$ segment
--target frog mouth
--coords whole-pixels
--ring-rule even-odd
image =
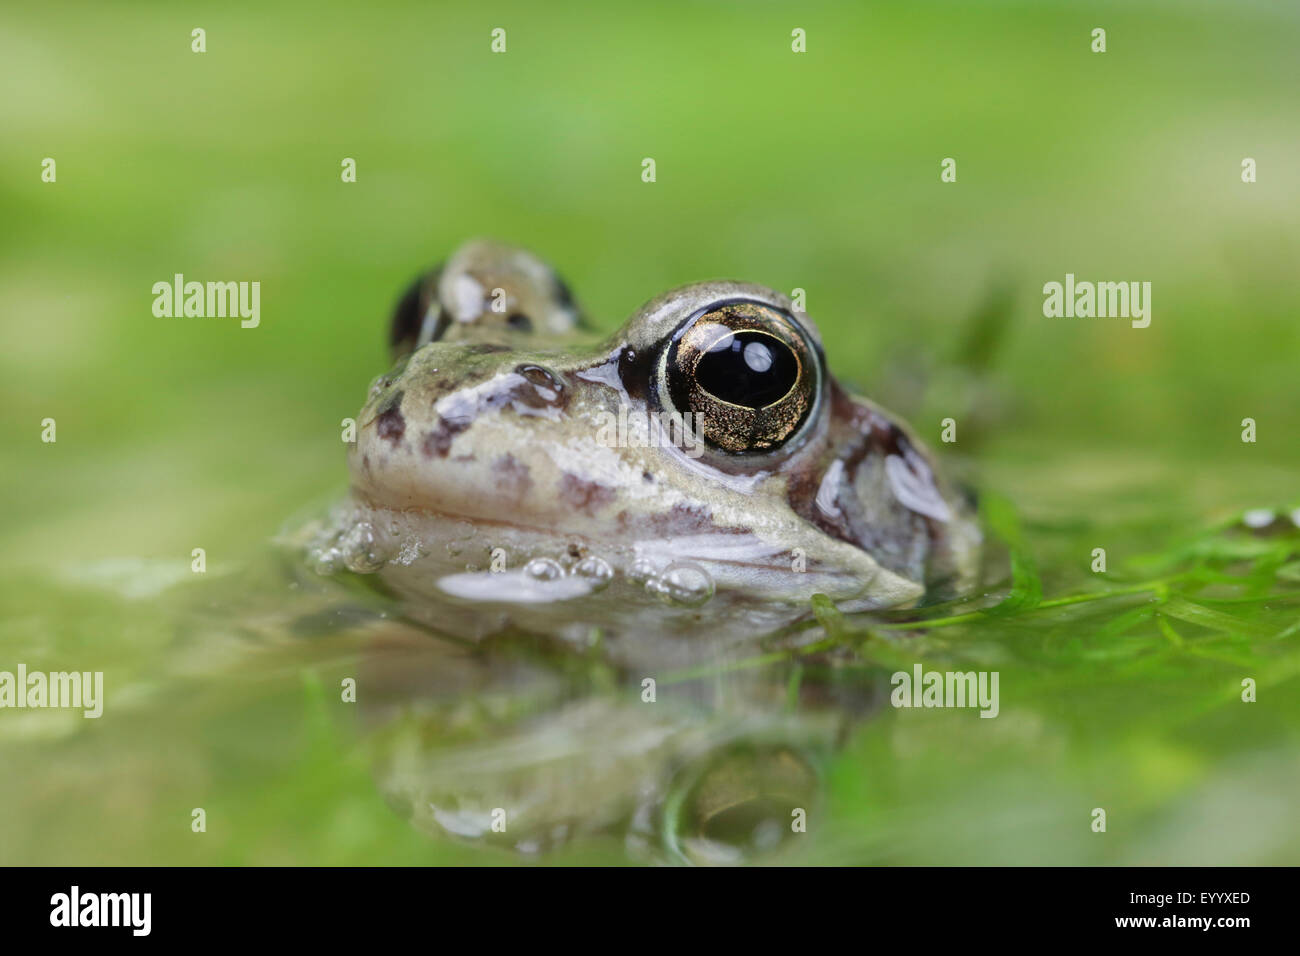
[[[377,571],[414,581],[417,588],[465,603],[521,606],[561,604],[595,596],[611,588],[616,601],[635,603],[644,597],[672,607],[701,609],[721,591],[776,605],[784,603],[806,604],[814,593],[825,593],[860,610],[897,605],[917,598],[918,586],[873,563],[840,566],[815,559],[801,571],[791,570],[789,552],[745,529],[698,531],[694,534],[642,535],[630,540],[576,536],[552,525],[532,524],[500,516],[473,516],[427,506],[397,510],[375,500],[363,489],[353,488],[353,500],[359,508],[351,522],[373,530],[353,537],[369,542],[366,560],[346,563],[351,570]]]

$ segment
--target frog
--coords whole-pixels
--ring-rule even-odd
[[[783,293],[745,280],[706,280],[677,287],[643,303],[613,334],[601,338],[554,267],[526,249],[483,238],[462,244],[442,265],[419,275],[399,298],[388,327],[391,368],[372,382],[348,446],[349,496],[312,538],[308,549],[317,571],[368,574],[414,618],[470,640],[514,628],[581,644],[595,632],[628,647],[649,636],[718,648],[809,619],[814,595],[824,595],[845,614],[909,607],[968,591],[978,578],[982,536],[973,499],[964,487],[945,478],[932,453],[909,425],[872,400],[852,393],[831,374],[826,346],[814,321]]]
[[[292,536],[312,571],[349,585],[358,602],[311,615],[310,628],[353,626],[359,648],[358,705],[380,790],[396,811],[427,835],[542,854],[585,836],[622,836],[630,859],[685,863],[734,862],[783,851],[792,813],[818,814],[825,768],[849,729],[879,711],[888,695],[887,675],[869,667],[832,677],[847,650],[818,642],[822,598],[846,614],[911,608],[968,594],[982,578],[983,537],[974,502],[903,419],[846,387],[831,373],[827,345],[812,318],[779,291],[742,280],[699,280],[653,297],[604,335],[555,269],[529,249],[476,238],[412,280],[398,298],[387,325],[390,368],[372,381],[347,446],[349,491],[331,511]]]

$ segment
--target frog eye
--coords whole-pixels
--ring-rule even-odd
[[[394,361],[424,344],[439,337],[446,326],[448,320],[437,299],[436,292],[440,268],[418,276],[408,287],[394,308],[389,327],[389,345]]]
[[[767,305],[743,301],[718,304],[687,320],[676,331],[663,355],[660,380],[664,389],[660,399],[680,413],[691,412],[701,434],[711,445],[735,454],[775,450],[800,432],[815,402],[821,381],[819,356],[801,326],[791,316]]]

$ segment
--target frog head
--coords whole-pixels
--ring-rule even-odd
[[[823,592],[847,611],[913,604],[932,590],[970,582],[980,537],[967,500],[939,477],[930,454],[902,422],[870,401],[850,395],[833,379],[817,327],[780,292],[742,281],[708,281],[676,288],[643,305],[607,340],[589,341],[572,297],[550,267],[523,250],[475,241],[414,284],[398,303],[390,337],[396,367],[372,384],[349,455],[353,502],[336,544],[351,569],[377,572],[390,588],[441,621],[472,619],[474,632],[511,623],[548,630],[652,628],[657,631],[770,627],[807,614],[811,595]]]

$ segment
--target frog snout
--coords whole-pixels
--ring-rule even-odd
[[[564,371],[539,356],[500,347],[435,342],[417,351],[397,374],[381,382],[358,422],[357,440],[349,455],[354,487],[371,504],[400,508],[426,508],[461,514],[499,515],[503,508],[522,507],[553,478],[547,450],[563,444],[575,383]]]

